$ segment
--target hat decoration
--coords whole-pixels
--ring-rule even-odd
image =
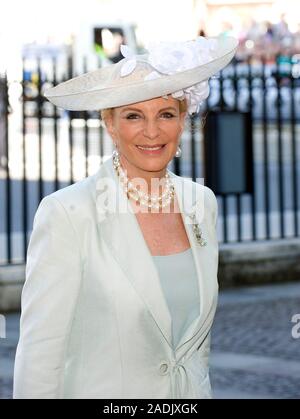
[[[199,35],[195,40],[183,42],[158,42],[149,44],[148,49],[148,62],[154,70],[144,78],[145,81],[158,79],[164,75],[171,75],[203,65],[213,60],[213,52],[217,50],[218,43],[216,39],[208,39]],[[172,93],[172,97],[181,100],[187,99],[188,113],[191,114],[198,112],[202,103],[209,95],[209,85],[208,79],[183,89]],[[121,45],[121,53],[126,59],[121,68],[120,74],[122,78],[131,74],[135,69],[137,64],[137,60],[133,51],[126,45]]]
[[[166,97],[170,95],[179,100],[187,99],[188,110],[190,114],[198,112],[201,104],[209,96],[209,79],[221,70],[231,61],[238,47],[238,40],[232,37],[222,35],[217,37],[199,37],[194,40],[183,42],[162,42],[149,44],[148,51],[142,54],[135,54],[126,45],[121,45],[121,52],[125,58],[116,63],[96,69],[72,78],[48,89],[44,92],[44,96],[55,105],[67,110],[86,111],[92,111],[118,107],[149,100],[159,97]]]

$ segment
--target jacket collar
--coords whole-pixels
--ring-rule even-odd
[[[172,347],[172,333],[171,316],[165,299],[156,267],[136,217],[131,207],[113,166],[113,159],[111,155],[102,165],[95,176],[97,224],[100,236],[104,239],[112,254],[141,299],[148,309],[168,344]],[[205,239],[209,234],[204,203],[204,186],[200,185],[195,189],[195,183],[188,179],[176,175],[170,171],[181,213],[184,225],[189,239],[194,258],[199,283],[200,307],[200,314],[190,325],[178,343],[176,350],[186,343],[202,330],[210,310],[214,293],[212,288],[213,284],[210,280],[209,254],[212,244],[208,242],[206,246],[200,246],[193,232],[191,217],[194,215]]]

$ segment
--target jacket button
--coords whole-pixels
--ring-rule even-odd
[[[166,363],[161,363],[160,367],[159,369],[161,374],[163,375],[167,374],[169,369],[169,365]]]

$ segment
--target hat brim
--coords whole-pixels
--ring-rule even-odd
[[[220,36],[207,39],[217,39],[218,43],[216,51],[216,58],[207,63],[197,67],[170,75],[164,75],[161,77],[153,80],[141,81],[115,86],[111,86],[107,83],[111,71],[110,67],[118,65],[118,63],[75,77],[45,91],[44,96],[55,105],[66,110],[83,111],[92,111],[123,106],[167,95],[189,87],[200,82],[208,79],[226,66],[232,59],[238,46],[238,42],[237,38]]]

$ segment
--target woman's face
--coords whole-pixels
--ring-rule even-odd
[[[131,105],[114,108],[110,116],[106,121],[107,128],[111,136],[116,144],[122,158],[126,159],[126,166],[134,166],[137,170],[156,172],[163,170],[174,157],[184,125],[186,112],[180,112],[180,102],[169,95],[168,99],[162,98],[157,98]]]

